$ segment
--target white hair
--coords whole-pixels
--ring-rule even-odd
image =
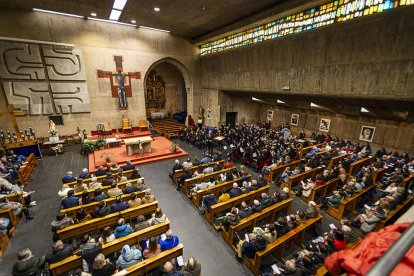
[[[92,175],[91,180],[92,181],[94,182],[97,181],[97,177],[94,175]]]
[[[69,171],[68,170],[67,175],[72,175],[72,173],[73,172]]]
[[[179,164],[179,160],[178,159],[174,161],[176,162],[174,163]]]
[[[233,184],[233,188],[238,188],[238,184],[236,182],[234,183]]]
[[[287,187],[283,188],[283,191],[286,193],[290,192],[289,191],[289,189],[290,188]]]
[[[253,201],[254,205],[260,205],[260,202],[257,200],[255,200]]]
[[[86,169],[85,167],[82,171],[85,173],[89,172],[88,171],[87,167]]]
[[[309,206],[314,207],[316,207],[316,202],[312,201],[309,201]]]

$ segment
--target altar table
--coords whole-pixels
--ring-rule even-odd
[[[143,137],[137,137],[133,138],[123,139],[125,143],[128,156],[130,156],[135,153],[138,153],[151,152],[151,142],[154,140],[149,136],[145,136]]]

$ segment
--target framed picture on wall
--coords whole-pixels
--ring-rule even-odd
[[[331,120],[329,120],[331,119],[321,118],[319,127],[319,131],[328,132],[329,132],[330,124]]]
[[[359,140],[365,141],[368,142],[372,142],[375,133],[375,129],[377,128],[370,126],[362,126],[361,129]]]
[[[268,110],[267,115],[267,121],[273,121],[273,116],[274,114],[272,110]]]
[[[298,126],[299,116],[299,114],[292,114],[291,116],[291,120],[290,124],[294,126]]]

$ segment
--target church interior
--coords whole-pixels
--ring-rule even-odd
[[[78,0],[0,0],[0,275],[193,275],[409,275],[414,273],[414,206],[414,0],[202,0],[198,1]]]

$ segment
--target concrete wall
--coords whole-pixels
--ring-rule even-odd
[[[220,122],[226,123],[226,112],[237,112],[236,124],[244,124],[244,123],[248,124],[257,123],[258,119],[260,115],[260,109],[261,105],[252,101],[251,97],[236,96],[227,94],[222,91],[219,95],[219,102],[221,107],[220,118]]]
[[[291,114],[300,114],[298,126],[292,126],[292,130],[299,131],[303,129],[309,133],[314,132],[318,132],[320,120],[322,118],[331,119],[329,133],[332,136],[346,139],[355,142],[364,143],[364,141],[360,141],[359,137],[362,125],[376,127],[375,132],[371,147],[376,149],[383,146],[388,150],[397,149],[400,153],[407,152],[412,156],[414,153],[414,123],[408,123],[389,121],[365,117],[354,117],[314,110],[310,110],[296,109],[284,107],[273,107],[266,105],[261,105],[260,119],[265,121],[267,109],[274,110],[274,119],[271,124],[275,126],[284,123],[290,123]]]
[[[414,7],[407,7],[379,15],[355,20],[327,27],[253,45],[204,56],[200,58],[202,81],[202,88],[239,91],[253,91],[282,92],[282,87],[290,86],[289,94],[329,95],[347,97],[361,97],[381,99],[414,99],[414,52],[411,47],[414,43],[414,19]]]
[[[3,11],[0,12],[0,36],[7,37],[73,44],[82,51],[86,77],[91,105],[91,113],[63,115],[65,126],[57,126],[61,134],[74,134],[77,126],[83,129],[93,130],[98,122],[107,121],[115,128],[121,126],[122,113],[131,118],[132,122],[136,125],[138,120],[145,118],[145,105],[143,79],[149,67],[158,60],[169,57],[174,59],[184,65],[190,76],[192,83],[185,86],[190,87],[189,96],[198,101],[200,92],[195,90],[199,89],[199,77],[196,73],[196,61],[198,49],[186,40],[171,34],[100,22],[34,12]],[[133,97],[128,99],[129,107],[127,111],[118,110],[117,99],[111,97],[109,79],[98,79],[96,70],[115,71],[114,55],[123,55],[124,72],[141,72],[141,80],[131,80]],[[47,136],[47,116],[38,116],[18,117],[18,123],[21,129],[31,126],[35,129],[39,136]],[[9,118],[0,116],[0,124],[2,129],[12,129]],[[0,89],[0,112],[6,109],[4,90]],[[191,105],[190,114],[194,112]]]

